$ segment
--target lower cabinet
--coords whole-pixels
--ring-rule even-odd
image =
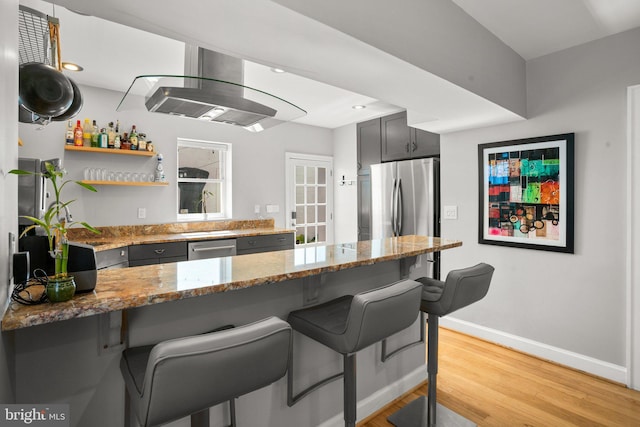
[[[283,233],[279,234],[265,235],[242,237],[237,238],[236,243],[236,251],[237,255],[284,250],[294,248],[294,233]]]
[[[172,262],[187,261],[188,256],[187,247],[187,242],[174,242],[168,243],[146,244],[129,246],[129,266],[131,267]]]
[[[129,260],[128,247],[124,246],[126,247],[117,248],[101,251],[96,252],[96,262],[98,270],[105,269],[125,268],[129,266]]]

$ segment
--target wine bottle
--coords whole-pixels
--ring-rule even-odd
[[[75,129],[74,130],[74,137],[73,141],[75,146],[83,146],[83,128],[82,128],[80,120],[77,120]]]

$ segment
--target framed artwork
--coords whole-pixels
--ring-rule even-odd
[[[479,197],[479,243],[559,252],[574,253],[574,133],[564,134],[482,144],[478,145]]]

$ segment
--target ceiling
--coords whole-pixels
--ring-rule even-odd
[[[488,29],[526,60],[640,26],[640,1],[635,0],[492,0],[451,0]],[[59,18],[61,25],[62,57],[64,61],[76,62],[85,68],[83,72],[68,74],[78,83],[124,92],[137,74],[183,74],[184,43],[92,16],[84,16],[40,0],[21,0],[20,3]],[[259,89],[268,88],[268,92],[301,106],[308,114],[294,122],[328,128],[333,128],[398,111],[405,108],[354,92],[292,73],[274,73],[268,65],[245,61],[245,85]],[[442,107],[464,116],[462,105],[489,112],[485,116],[487,121],[504,121],[510,117],[490,102],[473,98],[461,92],[460,98],[446,96],[439,101]],[[352,105],[367,105],[365,110],[354,110]],[[170,35],[173,30],[168,29],[164,32]],[[414,70],[406,70],[405,77]],[[307,75],[314,74],[305,69]],[[359,57],[360,62],[368,59]],[[382,58],[388,63],[390,58]]]

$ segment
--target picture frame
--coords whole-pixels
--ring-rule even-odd
[[[574,253],[574,133],[562,134],[482,144],[478,145],[479,203],[479,243],[484,244],[569,253]]]

